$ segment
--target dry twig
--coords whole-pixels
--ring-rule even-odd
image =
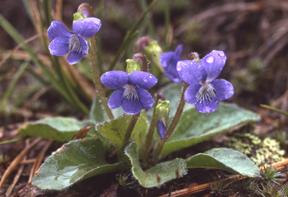
[[[29,178],[28,183],[31,183],[32,181],[32,179],[36,172],[40,166],[44,158],[46,152],[52,143],[52,141],[48,141],[43,148],[37,157],[31,169]]]
[[[20,152],[14,159],[10,164],[6,170],[1,178],[0,183],[0,188],[2,188],[4,184],[10,175],[16,168],[20,163],[25,155],[27,154],[29,150],[39,142],[40,142],[40,138],[37,138]]]

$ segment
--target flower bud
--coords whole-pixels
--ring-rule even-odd
[[[165,122],[162,120],[158,120],[157,123],[157,131],[159,136],[161,140],[165,139],[167,134],[167,128]]]
[[[126,59],[126,65],[127,63],[126,70],[129,74],[130,73],[134,71],[139,71],[141,70],[141,66],[138,61],[137,61],[133,59]]]
[[[77,12],[81,13],[84,18],[92,16],[93,11],[93,7],[87,3],[81,3],[78,7]]]
[[[156,40],[151,40],[148,44],[144,49],[145,53],[152,58],[157,58],[159,59],[161,52],[162,54],[162,49]]]
[[[73,21],[80,20],[86,18],[81,14],[83,13],[77,12],[76,11],[73,15]]]
[[[159,100],[157,105],[156,108],[157,119],[164,119],[166,121],[168,120],[169,114],[170,102],[167,100]]]
[[[144,52],[148,59],[149,60],[151,61],[152,66],[151,68],[154,72],[163,71],[163,69],[160,63],[160,56],[162,52],[162,49],[156,40],[151,40],[148,44],[144,49]],[[158,68],[158,71],[154,69],[157,68]]]
[[[143,52],[146,46],[151,42],[151,38],[148,36],[143,36],[139,38],[136,42],[135,46],[135,50],[138,52]]]
[[[139,63],[140,67],[141,65],[141,70],[146,72],[149,71],[148,67],[148,63],[146,57],[141,53],[137,53],[133,55],[133,60],[134,60]]]

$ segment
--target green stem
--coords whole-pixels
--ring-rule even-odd
[[[47,77],[52,85],[66,100],[71,102],[71,99],[67,93],[61,85],[55,76],[53,72],[38,58],[37,54],[25,41],[21,34],[1,15],[0,16],[0,25],[13,39],[19,46],[21,48],[27,52],[30,56],[31,60],[33,61],[35,65],[39,66],[42,70],[43,72],[43,76]]]
[[[123,152],[125,148],[128,144],[133,130],[135,126],[140,115],[140,112],[139,114],[133,115],[128,126],[125,134],[122,149],[121,147],[122,152]]]
[[[115,56],[115,57],[109,67],[109,70],[113,70],[116,65],[117,61],[125,54],[129,47],[127,47],[130,43],[135,34],[135,33],[139,27],[140,27],[144,20],[144,19],[146,16],[151,10],[155,4],[158,0],[153,0],[142,14],[137,22],[133,25],[131,29],[128,30],[121,45],[118,50]]]
[[[29,65],[26,61],[25,63],[21,64],[19,68],[13,77],[7,88],[4,93],[0,103],[0,107],[1,109],[5,109],[6,105],[7,107],[7,102],[9,98],[12,94],[15,88],[17,82],[23,74],[28,66]]]
[[[175,130],[176,127],[180,119],[185,105],[185,101],[184,98],[185,92],[187,88],[187,85],[184,85],[182,89],[182,91],[180,101],[178,105],[177,110],[171,123],[168,129],[167,128],[167,133],[165,139],[161,140],[158,145],[158,146],[155,151],[154,157],[154,161],[158,161],[160,158],[161,152],[163,148],[166,141],[168,140]]]
[[[288,116],[288,112],[282,110],[274,107],[272,106],[261,104],[260,106],[266,109],[279,113],[283,115]]]
[[[105,91],[100,81],[100,72],[98,68],[97,62],[96,41],[94,37],[93,36],[91,40],[90,38],[91,52],[89,53],[89,57],[93,73],[93,81],[95,86],[96,92],[96,96],[99,96],[101,102],[104,107],[104,109],[108,116],[111,120],[114,119],[113,113],[112,112],[109,107],[107,103],[107,99],[105,93]]]
[[[79,98],[69,82],[67,77],[63,71],[63,70],[60,64],[58,59],[57,58],[53,58],[54,65],[56,66],[56,72],[59,77],[60,81],[61,81],[64,88],[71,98],[71,99],[76,106],[84,113],[87,114],[89,113],[89,109],[87,107]]]
[[[157,98],[155,106],[153,112],[152,118],[149,129],[148,128],[148,133],[147,133],[145,142],[144,149],[142,149],[142,155],[143,161],[146,161],[148,157],[149,153],[151,149],[151,146],[153,138],[154,131],[156,126],[157,120],[158,116],[157,118],[156,108],[159,98]]]

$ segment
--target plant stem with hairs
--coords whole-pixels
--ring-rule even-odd
[[[105,93],[105,91],[100,81],[100,72],[97,65],[97,61],[96,56],[97,58],[96,45],[96,41],[94,37],[93,36],[90,40],[90,44],[91,46],[89,56],[90,61],[93,73],[93,81],[95,86],[96,92],[96,96],[99,96],[100,100],[104,107],[104,109],[110,119],[113,119],[114,117],[112,112],[109,107],[107,103],[107,99]]]
[[[128,126],[125,134],[122,149],[121,147],[122,152],[123,152],[125,148],[128,144],[133,130],[135,126],[140,115],[140,112],[139,114],[133,115]]]
[[[180,102],[179,103],[177,109],[177,110],[171,123],[167,130],[167,134],[165,138],[166,139],[161,140],[158,145],[154,153],[154,162],[157,162],[160,158],[161,152],[163,148],[166,141],[168,140],[175,130],[176,127],[181,117],[185,104],[184,95],[187,88],[187,85],[185,84],[182,89]]]

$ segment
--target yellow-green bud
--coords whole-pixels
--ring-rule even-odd
[[[73,20],[75,21],[76,20],[80,20],[85,18],[82,14],[81,12],[75,12],[73,15]]]
[[[167,121],[169,116],[170,106],[170,102],[167,100],[159,100],[157,105],[156,108],[156,113],[158,117],[158,119],[163,119]]]
[[[141,66],[136,60],[132,59],[126,59],[126,65],[127,63],[126,70],[129,74],[130,73],[134,71],[139,71],[141,70]]]

